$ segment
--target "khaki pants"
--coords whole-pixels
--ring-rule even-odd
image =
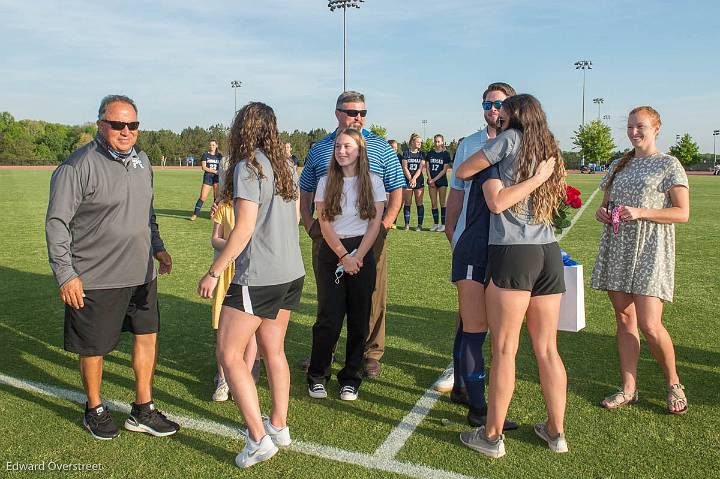
[[[375,287],[372,297],[372,304],[369,325],[369,333],[365,345],[364,357],[380,361],[384,353],[385,341],[385,324],[387,305],[387,265],[386,244],[387,230],[381,226],[379,234],[373,247],[377,265]],[[311,226],[309,234],[312,239],[312,262],[316,283],[318,279],[318,255],[323,239],[318,220],[315,220]]]

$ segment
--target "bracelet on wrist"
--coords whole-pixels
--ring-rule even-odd
[[[217,279],[221,278],[220,277],[220,275],[213,272],[211,268],[210,268],[207,273],[210,277]]]
[[[346,251],[346,253],[339,257],[339,261],[343,261],[342,260],[345,256],[349,255],[349,252]]]

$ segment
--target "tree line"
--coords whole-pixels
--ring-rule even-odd
[[[0,112],[0,165],[47,165],[58,164],[67,159],[72,152],[91,141],[98,132],[94,122],[81,125],[67,125],[36,120],[16,120],[9,112]],[[179,133],[166,129],[156,130],[141,130],[138,137],[137,147],[146,152],[153,164],[160,165],[163,156],[167,165],[185,164],[183,160],[192,155],[198,161],[211,139],[218,141],[220,151],[226,155],[228,148],[228,126],[217,124],[206,128],[198,126],[185,128]],[[578,128],[574,133],[573,144],[579,151],[564,151],[563,156],[567,167],[571,169],[579,167],[582,156],[584,163],[605,164],[619,157],[628,150],[619,151],[613,141],[610,128],[601,122],[593,121]],[[699,165],[712,166],[713,154],[700,154],[698,146],[687,133],[668,152],[678,158],[684,166]],[[325,129],[319,128],[307,131],[280,132],[281,141],[290,143],[296,156],[302,164],[312,144],[328,134]],[[388,140],[387,129],[374,123],[368,128],[376,134]],[[446,147],[453,159],[459,143],[458,139],[446,140]],[[426,138],[421,148],[426,152],[433,148],[433,138]],[[408,149],[407,139],[397,139],[401,151]]]

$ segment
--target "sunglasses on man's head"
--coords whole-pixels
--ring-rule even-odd
[[[344,109],[342,109],[338,108],[337,110],[351,117],[355,117],[359,114],[362,117],[366,117],[367,113],[366,109],[362,110]]]
[[[502,108],[503,102],[499,100],[495,100],[497,101],[483,101],[482,104],[483,109],[487,111],[491,109],[493,106],[498,110]]]
[[[101,121],[109,125],[113,130],[118,131],[122,131],[126,127],[132,131],[139,129],[139,121],[130,122],[126,122],[109,120],[102,119]]]

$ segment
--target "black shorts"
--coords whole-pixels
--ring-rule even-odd
[[[208,173],[209,172],[204,172],[203,179],[203,184],[205,185],[212,186],[219,183],[219,178],[218,174]]]
[[[486,273],[485,286],[489,284],[491,280],[498,288],[530,291],[532,296],[538,296],[564,293],[565,289],[563,265],[559,245],[555,242],[541,245],[489,245],[488,262]]]
[[[153,281],[139,286],[109,289],[85,290],[84,307],[77,310],[65,305],[64,350],[84,356],[103,356],[116,348],[121,332],[127,331],[137,335],[155,333],[159,332],[159,312],[157,300],[157,281]]]
[[[451,275],[451,282],[455,283],[461,280],[473,280],[484,285],[487,263],[481,264],[469,264],[457,256],[452,256]]]
[[[439,188],[444,187],[448,187],[448,185],[447,174],[436,181],[434,186],[431,185],[431,187]]]
[[[260,286],[246,286],[235,284],[231,284],[224,298],[223,305],[263,318],[276,319],[280,309],[293,310],[297,309],[299,305],[304,282],[304,276],[290,282],[276,285]]]

